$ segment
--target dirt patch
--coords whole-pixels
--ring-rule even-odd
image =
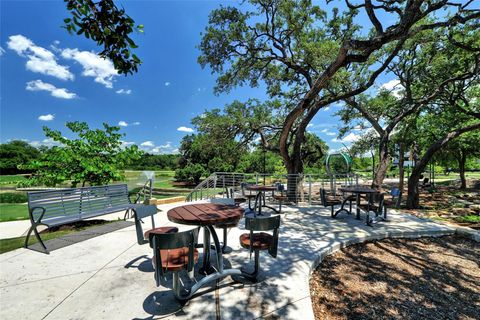
[[[475,229],[480,229],[480,190],[472,188],[461,190],[454,186],[450,186],[438,185],[433,192],[425,189],[421,190],[419,195],[421,208],[417,209],[408,209],[404,207],[401,208],[402,212],[409,213],[418,217],[432,219],[445,222],[456,225],[465,226]],[[406,194],[406,189],[403,194]]]
[[[316,319],[436,319],[480,319],[480,246],[477,242],[456,236],[450,236],[439,238],[403,239],[390,239],[353,245],[327,257],[312,275],[310,282],[311,298]]]

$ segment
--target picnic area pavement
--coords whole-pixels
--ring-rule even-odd
[[[137,245],[134,225],[53,251],[48,255],[22,248],[0,255],[0,319],[236,319],[275,318],[288,319],[314,319],[309,292],[309,276],[324,256],[348,244],[387,237],[441,236],[455,233],[455,228],[390,210],[388,222],[381,222],[372,227],[365,226],[363,221],[356,220],[353,215],[340,214],[336,219],[330,218],[330,208],[316,207],[287,207],[283,209],[278,255],[276,259],[271,258],[266,251],[260,254],[261,267],[260,282],[256,284],[238,283],[228,277],[203,289],[183,307],[174,299],[170,279],[166,286],[156,287],[150,258],[153,253],[148,245]],[[246,265],[253,267],[248,250],[241,248],[238,241],[239,237],[245,231],[242,220],[237,228],[230,229],[228,236],[229,245],[234,249],[232,253],[224,256],[226,265],[238,268]],[[158,206],[162,211],[156,215],[156,226],[176,225],[167,219],[166,211],[183,203]],[[182,231],[193,227],[177,225]],[[151,223],[146,218],[144,231]],[[222,240],[221,229],[217,233]],[[153,300],[157,296],[157,305]]]

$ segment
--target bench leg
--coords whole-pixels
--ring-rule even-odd
[[[36,224],[31,226],[27,234],[24,246],[26,248],[28,248],[28,244],[30,235],[31,235],[32,231],[34,232],[36,237],[38,241],[44,249],[44,253],[49,254],[49,252],[41,238],[39,233],[36,228],[38,225]]]

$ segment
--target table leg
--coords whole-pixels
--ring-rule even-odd
[[[239,269],[230,269],[224,270],[223,257],[219,240],[215,230],[213,226],[207,226],[203,228],[212,236],[215,246],[217,265],[218,270],[211,268],[215,271],[203,278],[194,285],[188,290],[187,289],[187,294],[178,294],[176,291],[175,294],[176,298],[183,301],[190,299],[195,293],[197,291],[206,284],[219,279],[223,278],[227,276],[241,276],[248,279],[253,279],[249,274],[244,272]]]
[[[202,266],[199,270],[199,273],[205,275],[215,272],[215,270],[211,267],[210,262],[210,231],[208,227],[203,227],[203,233],[204,237],[203,246],[203,262]]]

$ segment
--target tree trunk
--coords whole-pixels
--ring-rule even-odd
[[[405,146],[403,142],[400,143],[399,152],[399,160],[398,164],[399,168],[399,189],[403,194],[404,182],[405,171],[404,168],[404,160]]]
[[[467,185],[466,184],[465,171],[466,157],[466,153],[464,150],[460,150],[460,155],[458,158],[459,169],[461,184],[460,189],[466,189]]]
[[[390,158],[390,156],[388,150],[388,145],[389,139],[388,135],[386,135],[380,140],[379,151],[379,162],[376,174],[372,183],[372,187],[377,188],[381,188],[384,179],[387,171]]]
[[[420,176],[435,153],[441,149],[450,141],[461,135],[463,133],[471,131],[480,128],[480,121],[479,123],[458,129],[454,131],[450,132],[443,137],[432,144],[427,150],[422,158],[415,164],[408,182],[408,187],[407,208],[410,209],[419,208],[419,194],[418,185]]]

